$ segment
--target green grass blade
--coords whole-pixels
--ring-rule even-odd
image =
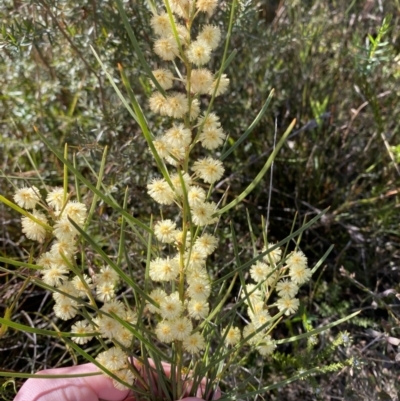
[[[147,243],[144,237],[131,221],[125,219],[125,220],[131,228],[132,230],[144,246]],[[97,174],[94,170],[85,156],[81,156],[97,181],[99,181],[99,178]],[[102,181],[100,184],[101,188],[98,189],[101,190],[101,189],[105,192],[109,191],[108,190]],[[113,196],[112,196],[109,192],[108,197],[112,203],[113,201],[116,205],[118,203],[117,202]],[[123,207],[123,209],[126,213],[126,207]],[[128,188],[128,186],[125,191],[127,194]],[[85,228],[86,230],[86,226],[85,224]]]
[[[235,144],[230,147],[226,152],[224,152],[220,158],[221,161],[225,160],[233,151],[243,143],[254,129],[264,115],[267,110],[270,103],[272,99],[274,91],[274,89],[272,89],[267,99],[262,108],[254,120],[251,124],[235,143]]]
[[[0,324],[4,325],[17,330],[20,331],[26,332],[43,335],[55,337],[59,338],[62,337],[67,337],[78,336],[74,333],[64,332],[41,329],[25,325],[11,321],[11,320],[0,317]]]
[[[202,328],[206,325],[205,324],[213,320],[216,315],[218,314],[225,304],[228,298],[231,297],[231,293],[233,289],[235,282],[236,282],[237,274],[236,274],[232,280],[224,296],[223,297],[219,302],[216,307],[213,308],[209,315],[199,327]]]
[[[331,245],[329,248],[321,258],[315,265],[312,270],[312,274],[314,274],[323,263],[334,247],[334,245]]]
[[[121,0],[116,0],[117,6],[119,12],[124,26],[127,32],[131,42],[142,66],[145,72],[150,78],[156,87],[159,92],[166,96],[166,92],[160,85],[154,76],[150,67],[143,55],[138,42],[129,22],[128,18],[124,9],[123,4]]]
[[[139,124],[138,118],[121,92],[115,83],[113,78],[104,65],[101,60],[92,46],[90,46],[93,53],[107,77],[121,101],[131,115],[138,124]]]
[[[227,70],[226,69],[232,61],[237,54],[238,52],[235,48],[227,58],[224,63],[221,69],[221,76],[223,72],[223,71]]]
[[[141,344],[143,344],[149,349],[153,351],[161,360],[170,362],[170,358],[165,354],[156,346],[150,341],[142,335],[142,333],[134,327],[122,319],[117,315],[115,313],[111,313],[110,315],[129,331],[139,340]],[[148,330],[146,330],[142,327],[143,332],[148,332]]]
[[[125,253],[125,234],[126,220],[123,215],[121,218],[120,233],[118,249],[117,260],[117,265],[120,265],[122,262],[123,256]],[[123,204],[123,209],[126,210],[128,198],[128,189],[126,186]]]
[[[28,217],[33,221],[40,225],[48,231],[52,232],[52,227],[48,225],[39,219],[33,216],[32,214],[25,210],[20,207],[6,198],[4,196],[0,195],[0,201],[11,208],[24,216]]]
[[[341,319],[335,321],[326,325],[310,331],[302,334],[285,339],[279,340],[276,341],[276,344],[283,344],[292,342],[305,338],[307,338],[325,331],[355,317],[356,316],[362,311],[360,310],[359,310]]]
[[[329,207],[321,212],[316,216],[297,230],[287,237],[273,246],[247,262],[233,270],[224,276],[214,281],[212,285],[217,285],[223,282],[234,275],[240,270],[246,269],[269,253],[270,252],[286,244],[294,238],[299,235],[311,226],[323,216],[329,209]]]
[[[129,221],[143,229],[148,232],[153,232],[150,228],[139,220],[135,218],[122,208],[114,201],[110,197],[103,194],[88,180],[66,159],[65,159],[47,139],[46,137],[36,130],[36,132],[40,137],[46,145],[59,160],[63,163],[67,165],[69,170],[84,184],[95,194],[107,204],[122,215]]]
[[[92,51],[103,70],[117,94],[123,104],[131,115],[139,125],[141,128],[144,136],[157,163],[158,167],[166,181],[172,186],[169,176],[164,164],[158,154],[153,144],[152,136],[148,128],[147,122],[138,102],[137,101],[124,74],[121,65],[119,68],[121,72],[124,85],[128,91],[128,92],[134,111],[130,106],[125,98],[115,83],[113,77],[108,72],[106,68],[97,54],[93,47],[91,47]]]
[[[104,172],[106,161],[108,147],[106,146],[103,153],[100,166],[100,170],[97,179],[96,190],[100,191],[102,184],[104,173]],[[98,199],[98,195],[94,194],[90,209],[88,213],[88,216],[85,223],[85,229],[89,226],[93,216],[96,206]]]
[[[249,392],[244,391],[242,395],[244,398],[258,395],[260,394],[265,395],[265,392],[271,390],[285,386],[293,382],[306,377],[314,373],[317,373],[321,371],[320,367],[317,367],[304,371],[287,379],[259,389]],[[232,400],[232,395],[228,393],[227,395],[219,399],[222,401],[227,400]]]
[[[260,182],[265,174],[268,170],[286,139],[292,130],[297,120],[293,120],[293,121],[288,128],[279,141],[276,147],[270,156],[261,170],[251,184],[235,199],[227,205],[218,211],[215,215],[219,216],[226,212],[241,202]]]
[[[0,262],[1,262],[15,266],[21,267],[25,267],[36,270],[40,270],[43,268],[40,266],[36,265],[25,262],[20,262],[12,259],[1,257],[0,258]]]
[[[105,263],[118,273],[119,277],[135,291],[139,293],[143,298],[152,303],[154,302],[126,273],[114,262],[110,259],[100,246],[80,227],[75,223],[72,219],[68,218],[70,222],[85,240],[97,253],[101,257],[102,257]]]
[[[164,163],[158,154],[158,153],[154,146],[152,136],[147,124],[146,119],[138,102],[131,88],[128,80],[121,66],[119,69],[120,71],[122,81],[127,91],[133,107],[138,119],[138,123],[147,142],[151,152],[156,162],[158,167],[164,178],[169,184],[172,188],[172,183],[170,179],[169,175]]]
[[[146,266],[144,278],[144,290],[146,293],[150,293],[149,288],[151,284],[150,273],[150,265],[152,253],[151,250],[152,250],[152,246],[153,236],[149,233],[148,240],[147,249],[146,262]],[[153,215],[151,215],[150,224],[151,228],[153,225]],[[143,312],[144,305],[141,305],[141,312]]]
[[[68,378],[66,379],[73,378],[77,378],[93,376],[97,376],[103,373],[99,372],[84,373],[74,374],[47,374],[49,375],[41,374],[40,375],[34,374],[22,373],[4,372],[0,371],[0,377],[9,377],[23,379],[35,378],[36,379],[47,379]]]

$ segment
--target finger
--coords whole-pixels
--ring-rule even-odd
[[[189,397],[185,398],[180,400],[181,401],[204,401],[203,399],[195,397]]]
[[[21,388],[13,401],[52,401],[56,400],[61,401],[99,401],[97,395],[93,392],[91,388],[84,387],[74,384],[67,384],[63,382],[63,379],[32,379],[27,380]]]
[[[122,401],[127,397],[129,390],[122,391],[115,388],[111,379],[103,375],[96,376],[73,378],[41,379],[37,378],[28,379],[21,388],[14,401],[98,401],[100,398],[108,401]],[[92,363],[64,368],[50,369],[38,372],[38,375],[46,374],[76,374],[98,372],[98,368]]]
[[[206,389],[207,387],[205,379],[203,379],[200,384],[196,392],[196,399],[202,399],[204,398],[213,400],[217,400],[221,398],[221,392],[218,386],[216,390],[209,390],[206,396],[205,392],[206,394]]]
[[[99,399],[110,401],[119,401],[124,400],[127,396],[131,390],[120,390],[115,387],[111,378],[108,377],[103,374],[97,376],[83,377],[81,378],[96,394]],[[79,366],[86,366],[86,368],[93,372],[99,372],[99,368],[91,363]]]
[[[178,401],[204,401],[204,399],[195,397],[186,397],[188,398],[184,398]],[[123,400],[126,401],[134,401],[136,400],[132,397],[134,396],[127,396],[129,397]]]

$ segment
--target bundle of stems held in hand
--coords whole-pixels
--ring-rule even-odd
[[[145,64],[153,89],[149,102],[151,113],[165,117],[158,134],[151,133],[122,68],[122,81],[128,91],[133,110],[119,90],[119,95],[141,128],[159,170],[159,175],[152,177],[147,186],[147,193],[160,207],[160,218],[139,222],[118,205],[113,198],[102,193],[100,172],[96,188],[86,180],[68,160],[67,152],[63,155],[56,154],[65,165],[64,188],[45,188],[46,196],[42,198],[41,190],[34,186],[17,189],[14,198],[15,203],[1,199],[22,214],[22,230],[26,237],[41,244],[35,267],[40,271],[41,285],[53,291],[55,315],[62,320],[76,319],[71,329],[71,347],[97,365],[106,374],[112,377],[117,388],[128,388],[150,399],[178,399],[186,395],[202,393],[203,398],[211,399],[219,386],[227,386],[225,379],[231,366],[240,362],[244,352],[255,351],[262,357],[269,357],[278,347],[272,332],[283,318],[296,313],[300,303],[297,297],[300,286],[308,282],[313,272],[307,265],[307,259],[296,244],[295,249],[289,253],[287,244],[307,228],[309,223],[277,244],[268,243],[266,235],[257,241],[260,245],[252,260],[241,265],[238,257],[237,242],[233,244],[236,263],[230,272],[221,277],[212,277],[216,269],[208,269],[213,262],[212,255],[220,251],[217,224],[221,215],[238,204],[259,183],[294,124],[287,130],[262,170],[247,189],[229,204],[220,209],[212,188],[224,175],[223,160],[233,149],[221,153],[227,146],[227,135],[218,116],[212,109],[214,99],[229,90],[229,78],[223,71],[226,59],[226,50],[219,72],[206,68],[223,35],[220,27],[212,24],[212,18],[219,6],[216,0],[165,0],[163,7],[150,3],[152,10],[151,26],[154,33],[155,70]],[[123,258],[105,254],[88,233],[96,202],[99,198],[122,214],[121,234],[127,222],[139,230],[138,236],[147,248],[145,267],[143,289],[123,270]],[[78,201],[68,189],[68,176],[71,172],[95,194],[89,211],[78,195]],[[94,359],[80,347],[95,338],[99,341],[103,350]],[[102,263],[88,268],[85,252],[87,246],[93,247]],[[117,295],[122,283],[133,288],[135,304]],[[158,388],[154,389],[143,381],[142,368],[150,375],[157,372]],[[232,28],[235,5],[233,1],[229,28],[225,35],[228,39]],[[221,313],[227,300],[236,302],[229,312]],[[171,363],[169,375],[165,374],[162,362]],[[235,281],[240,278],[240,292],[234,295]],[[118,0],[124,24],[128,20]],[[133,41],[137,45],[132,29],[127,27]],[[252,131],[250,126],[238,144]],[[265,106],[255,122],[265,113]]]

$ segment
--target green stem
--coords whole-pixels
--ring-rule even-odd
[[[182,357],[183,353],[182,346],[182,342],[180,341],[176,341],[177,357],[176,381],[177,385],[177,396],[179,400],[183,395],[183,389],[182,376],[181,371],[182,373],[182,367],[183,359]]]
[[[63,174],[64,172],[63,183],[64,190],[63,199],[63,205],[65,205],[67,201],[68,187],[68,168],[66,164],[64,164],[63,167]],[[69,144],[65,143],[64,152],[64,158],[67,159],[68,157],[68,145]]]
[[[28,217],[29,218],[33,221],[41,226],[46,229],[46,231],[52,232],[52,227],[48,225],[39,219],[35,217],[30,213],[21,208],[1,195],[0,196],[0,201],[13,209],[24,216]]]

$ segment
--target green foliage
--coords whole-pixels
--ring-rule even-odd
[[[15,394],[17,390],[16,389],[15,381],[14,379],[10,379],[3,382],[0,388],[0,395],[1,399],[6,401],[10,401],[13,399],[8,395],[13,393]],[[10,389],[11,387],[11,391]]]
[[[294,354],[287,353],[287,354],[278,351],[273,354],[273,358],[283,369],[291,368],[299,366],[298,359]]]
[[[343,358],[343,355],[351,345],[351,335],[347,332],[340,332],[334,337],[330,332],[325,332],[319,338],[315,336],[308,338],[307,343],[307,347],[301,352],[286,353],[278,352],[274,353],[273,358],[281,370],[288,372],[296,372],[300,375],[302,380],[306,380],[313,389],[320,389],[323,381],[323,377],[347,368],[353,365],[353,357]],[[313,327],[307,322],[305,329],[309,332]],[[321,347],[321,342],[326,342],[328,339],[328,343]]]
[[[399,164],[400,164],[400,145],[396,145],[396,146],[391,147],[391,149],[393,153],[395,158],[395,162]]]
[[[391,27],[391,17],[389,16],[384,18],[380,27],[375,35],[368,33],[364,46],[360,43],[355,44],[359,51],[355,58],[356,66],[360,73],[364,75],[367,78],[377,72],[376,69],[383,64],[391,61],[391,56],[390,41],[385,41],[389,34]]]

